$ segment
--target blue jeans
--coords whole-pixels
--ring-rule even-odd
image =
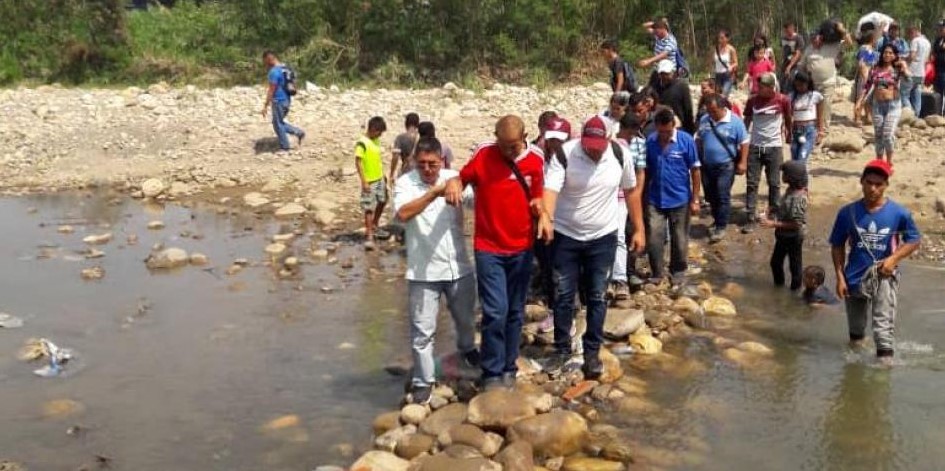
[[[579,286],[586,291],[587,328],[583,338],[583,355],[597,355],[603,340],[603,329],[607,306],[605,296],[615,258],[618,237],[616,231],[600,238],[588,241],[580,241],[555,232],[554,238],[555,264],[554,274],[557,287],[557,292],[554,310],[554,345],[557,352],[568,353],[572,351],[570,334],[575,314],[574,297]]]
[[[290,147],[288,135],[300,136],[304,136],[304,131],[291,125],[285,121],[290,109],[290,102],[285,102],[273,101],[271,108],[272,120],[273,128],[278,138],[280,149],[289,151]]]
[[[904,81],[908,92],[902,96],[907,97],[909,101],[916,117],[920,117],[922,106],[922,94],[924,81],[924,77],[911,77]]]
[[[731,73],[715,73],[715,81],[717,88],[721,95],[727,98],[730,94],[733,86],[733,79]]]
[[[817,128],[816,123],[812,122],[804,125],[794,125],[792,133],[793,138],[791,144],[791,156],[792,160],[796,160],[805,161],[805,166],[813,151],[817,137]],[[801,143],[799,137],[803,137],[805,142]]]
[[[731,191],[734,181],[735,173],[734,162],[730,161],[725,163],[707,164],[703,166],[703,172],[706,198],[709,203],[714,221],[714,227],[719,230],[723,230],[728,226],[731,209]]]
[[[533,251],[527,250],[511,255],[502,255],[480,251],[475,252],[476,269],[480,302],[482,310],[481,335],[481,364],[484,378],[496,377],[506,373],[513,373],[517,371],[516,361],[518,357],[526,298],[531,274]]]

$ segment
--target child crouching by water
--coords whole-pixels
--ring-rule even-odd
[[[806,303],[813,306],[837,304],[839,300],[825,284],[825,271],[823,267],[815,265],[804,267],[803,274],[803,283],[804,287],[803,294],[803,298]]]
[[[779,205],[780,213],[763,219],[760,223],[761,227],[774,228],[776,241],[770,261],[774,283],[778,286],[785,285],[784,264],[784,259],[788,257],[791,275],[790,290],[799,290],[802,286],[802,253],[808,204],[807,189],[807,172],[805,163],[801,161],[788,161],[781,165],[782,179],[788,186]],[[776,216],[777,220],[770,217]]]

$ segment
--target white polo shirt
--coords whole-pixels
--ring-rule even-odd
[[[622,169],[610,145],[599,162],[595,162],[587,156],[580,144],[580,139],[575,139],[564,144],[563,148],[567,159],[567,169],[563,168],[556,158],[550,158],[546,176],[545,189],[558,193],[554,226],[556,231],[575,240],[588,241],[600,238],[618,230],[622,225],[618,215],[617,204],[625,204],[614,197],[618,191],[632,189],[636,184],[632,155],[627,147],[622,145],[624,163]]]
[[[405,239],[407,250],[407,262],[406,279],[410,281],[434,282],[447,281],[454,281],[471,274],[473,270],[464,239],[463,208],[458,208],[447,204],[444,198],[439,197],[429,205],[419,214],[405,223]],[[418,170],[412,170],[397,179],[394,191],[394,207],[395,211],[414,200],[424,195],[431,187],[422,181]],[[441,169],[437,183],[442,183],[458,175],[457,170]],[[472,201],[472,187],[467,187],[464,197],[467,203]]]

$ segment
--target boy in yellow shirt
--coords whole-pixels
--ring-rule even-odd
[[[355,146],[356,165],[361,184],[361,194],[360,203],[364,213],[365,230],[366,237],[365,250],[374,250],[375,229],[378,225],[388,198],[387,184],[384,177],[382,156],[383,150],[379,138],[386,130],[386,123],[382,117],[376,116],[369,119],[366,134],[358,139]]]

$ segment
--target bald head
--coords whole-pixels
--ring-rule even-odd
[[[520,117],[513,115],[507,115],[498,120],[495,131],[496,142],[503,156],[510,160],[514,159],[521,154],[525,147],[525,143],[526,135],[524,131],[525,126],[523,121]]]

